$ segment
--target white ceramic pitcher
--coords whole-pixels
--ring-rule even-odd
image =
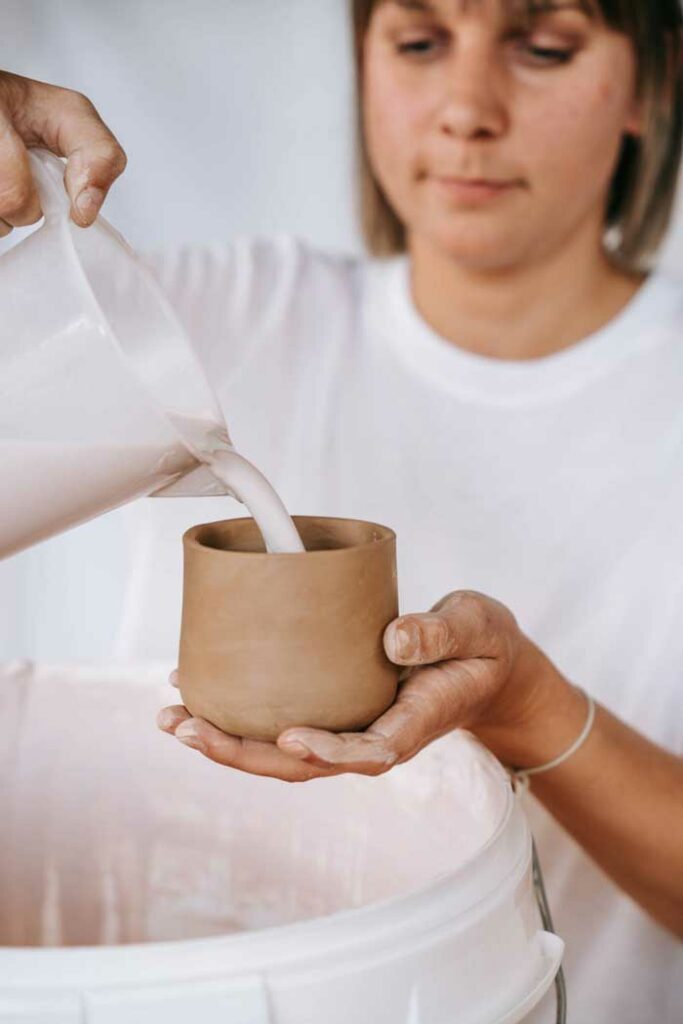
[[[222,414],[183,330],[153,278],[121,236],[101,217],[87,230],[71,223],[62,161],[44,150],[31,150],[30,158],[44,213],[44,223],[0,259],[0,489],[0,558],[142,495],[157,493],[197,495],[231,493],[203,464],[215,451],[232,449]]]

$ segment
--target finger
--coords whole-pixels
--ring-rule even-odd
[[[168,733],[174,735],[177,728],[181,723],[192,717],[183,705],[175,705],[161,709],[157,716],[157,725],[160,730]]]
[[[107,137],[84,142],[78,146],[67,150],[67,165],[65,175],[65,184],[72,202],[72,219],[81,226],[87,226],[94,221],[113,183],[125,168],[127,161],[124,151],[106,128],[102,125]]]
[[[429,743],[455,729],[470,727],[498,689],[502,672],[500,665],[495,659],[448,660],[416,670],[401,687],[395,702],[367,731],[381,737],[385,746],[395,753],[399,762],[407,760]]]
[[[246,739],[226,734],[201,718],[188,718],[175,731],[176,738],[186,745],[198,750],[211,760],[222,765],[255,775],[270,777],[289,782],[309,781],[315,778],[324,777],[335,772],[314,766],[279,749],[275,744],[262,741]]]
[[[12,226],[24,226],[35,222],[41,218],[41,208],[36,188],[31,173],[27,152],[23,142],[4,113],[0,111],[0,217],[11,231]],[[9,233],[6,229],[3,234]]]
[[[503,605],[483,595],[461,590],[447,596],[431,612],[402,616],[390,623],[384,633],[384,644],[387,655],[396,665],[427,665],[453,658],[464,659],[509,656],[513,637],[516,633],[514,618]]]
[[[72,216],[76,223],[86,226],[93,222],[112,184],[125,168],[127,159],[123,150],[102,124],[105,137],[96,137],[85,141],[73,148],[67,147],[67,166],[65,174],[65,184],[73,205]],[[84,124],[81,139],[88,135]]]
[[[9,224],[5,221],[0,218],[0,238],[5,237],[11,233],[13,229],[12,225]]]
[[[336,734],[309,728],[298,728],[292,732],[288,731],[278,736],[277,744],[280,749],[297,757],[305,758],[308,763],[322,770],[334,769],[366,775],[379,775],[391,768],[398,760],[397,754],[388,746],[383,736],[369,733],[346,733]]]
[[[372,775],[380,774],[412,757],[428,744],[453,729],[466,726],[478,713],[480,706],[489,699],[494,683],[495,663],[483,660],[461,662],[453,661],[417,670],[401,687],[396,702],[363,733],[349,733],[335,734],[307,728],[289,729],[278,738],[280,748],[293,752],[307,750],[309,762],[321,767],[338,769]]]
[[[176,669],[171,672],[168,681],[171,686],[175,688],[179,688],[179,673],[177,669]]]
[[[65,185],[72,202],[72,219],[80,226],[87,226],[93,222],[112,184],[125,169],[127,158],[119,142],[103,121],[91,102],[80,93],[32,81],[27,113],[21,118],[22,136],[32,140],[31,145],[43,144],[60,156],[66,157]]]

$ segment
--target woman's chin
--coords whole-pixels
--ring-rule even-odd
[[[445,225],[442,221],[409,231],[410,247],[414,257],[429,253],[429,259],[445,259],[473,272],[486,273],[508,272],[520,267],[532,259],[535,248],[534,240],[521,230],[519,225],[505,225],[488,218],[478,218],[468,222],[458,218]]]
[[[442,237],[434,238],[430,247],[434,250],[434,255],[457,265],[463,269],[475,273],[498,273],[509,272],[521,267],[525,261],[521,247],[508,245],[501,239],[489,243],[481,238],[469,240],[460,235],[456,237]]]

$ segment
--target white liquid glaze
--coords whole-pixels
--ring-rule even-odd
[[[227,486],[236,498],[246,506],[256,522],[262,534],[267,551],[274,553],[292,553],[304,551],[304,547],[295,526],[280,497],[260,471],[235,451],[222,451],[215,454],[208,463],[211,472]]]
[[[160,445],[0,441],[0,469],[3,481],[3,491],[0,506],[0,557],[6,557],[140,496],[146,495],[170,483],[198,464],[182,443],[167,448]],[[268,552],[295,552],[304,550],[297,531],[280,498],[259,471],[232,450],[211,456],[209,468],[249,510],[261,530]]]

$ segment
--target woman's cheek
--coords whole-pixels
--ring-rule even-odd
[[[419,133],[412,111],[402,104],[400,98],[392,97],[391,101],[367,110],[365,123],[367,144],[371,163],[380,183],[391,198],[403,204],[410,201],[410,196],[416,185],[417,170],[416,143]]]
[[[538,190],[569,199],[571,190],[586,193],[586,201],[593,201],[608,187],[615,169],[622,137],[619,127],[622,121],[612,95],[606,95],[602,86],[586,95],[575,95],[564,103],[537,110],[530,118],[522,135],[529,139],[530,144],[526,152],[532,185],[536,182]],[[524,160],[524,147],[522,143],[522,157]]]

